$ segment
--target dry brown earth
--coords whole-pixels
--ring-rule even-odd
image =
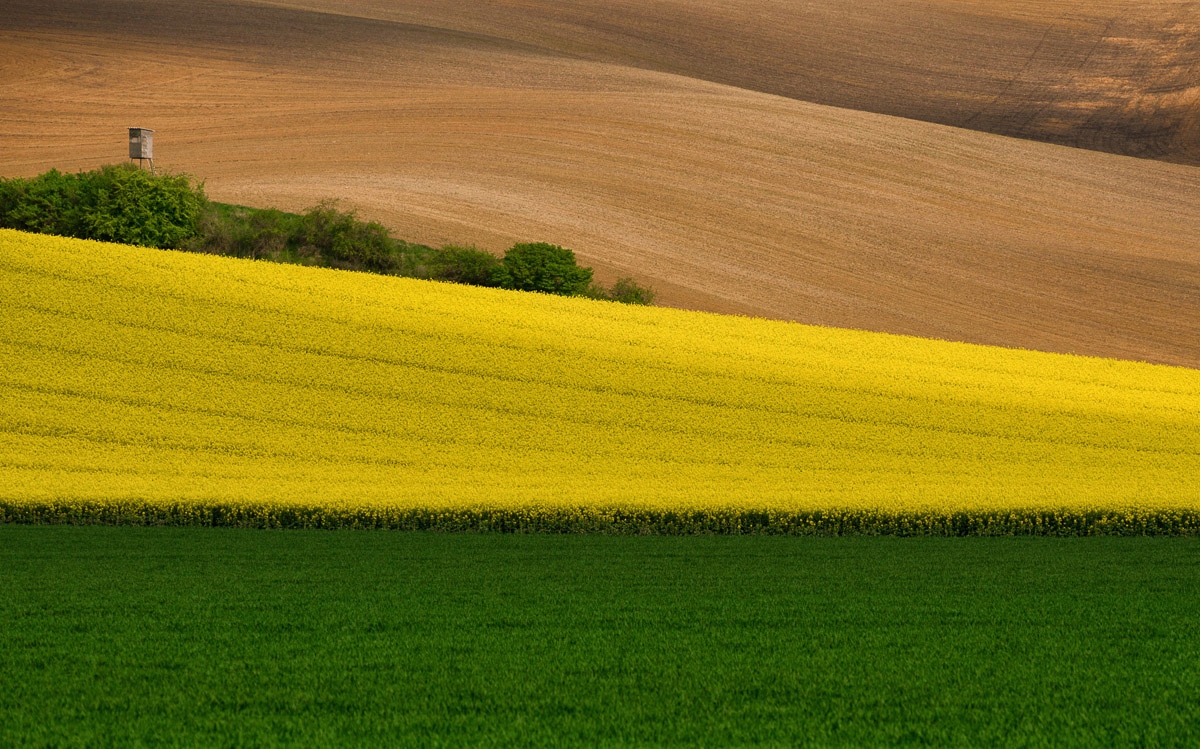
[[[472,241],[498,252],[517,239],[542,239],[571,246],[606,279],[630,273],[658,288],[665,304],[927,336],[1200,366],[1200,168],[1033,142],[788,98],[773,92],[889,112],[867,100],[882,92],[898,114],[948,122],[956,111],[975,127],[1045,138],[1047,121],[1082,144],[1187,161],[1195,154],[1195,91],[1179,83],[1194,66],[1194,33],[1137,70],[1103,66],[1118,29],[1147,28],[1157,16],[1118,15],[1085,63],[1052,63],[1062,28],[1088,29],[1107,13],[1146,7],[1187,31],[1193,4],[1031,0],[988,3],[743,0],[442,3],[410,0],[309,0],[336,14],[223,0],[8,0],[0,22],[0,175],[30,175],[51,167],[70,170],[121,159],[126,125],[154,127],[159,164],[205,176],[213,198],[298,209],[335,195],[407,238],[425,242]],[[1134,118],[1119,95],[1132,91],[1159,98]],[[825,19],[817,27],[783,21],[790,6]],[[1066,110],[1088,111],[1085,128],[1068,120]],[[1025,118],[1029,131],[988,124]],[[1029,91],[1060,91],[1051,106]],[[1108,70],[1108,89],[1086,82]],[[798,49],[791,68],[771,63]],[[1018,78],[1004,71],[1023,58]]]
[[[593,59],[670,72],[802,100],[1117,153],[1200,165],[1200,3],[1191,0],[601,0],[492,0],[488,2],[449,2],[442,0],[291,0],[276,4],[326,10],[506,38]]]

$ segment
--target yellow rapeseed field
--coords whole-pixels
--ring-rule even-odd
[[[138,522],[654,532],[1197,532],[1200,528],[1200,371],[470,287],[137,248],[0,230],[0,519],[22,522]]]

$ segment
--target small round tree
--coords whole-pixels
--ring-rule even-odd
[[[513,245],[505,254],[502,263],[506,272],[505,288],[572,296],[584,293],[592,282],[592,269],[578,266],[573,252],[560,246],[546,243],[519,243]]]

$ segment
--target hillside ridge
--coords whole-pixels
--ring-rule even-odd
[[[0,294],[10,301],[0,321],[0,421],[0,521],[579,532],[991,535],[1200,534],[1200,372],[1195,370],[944,342],[582,299],[132,247],[0,230]]]
[[[768,0],[732,5],[714,0],[660,0],[655,3],[577,0],[492,3],[472,10],[431,2],[382,3],[378,0],[256,0],[263,6],[327,11],[380,20],[417,19],[442,28],[469,29],[601,61],[671,73],[810,102],[897,116],[1021,138],[1200,166],[1200,5],[1191,0],[1151,3],[1127,0],[1049,2],[908,0],[829,0],[801,5]]]
[[[564,56],[374,21],[216,0],[160,2],[145,6],[153,27],[126,34],[139,3],[13,0],[0,24],[0,95],[10,104],[0,116],[0,173],[11,176],[93,167],[123,156],[125,126],[155,127],[159,165],[199,176],[215,201],[299,211],[332,197],[405,238],[422,244],[471,243],[498,254],[515,241],[542,240],[571,248],[604,284],[629,274],[654,287],[665,305],[988,344],[1200,366],[1200,170],[810,103],[620,64],[591,61],[583,48]],[[466,21],[436,17],[460,5],[408,1],[385,6],[456,28]],[[320,0],[321,7],[371,9],[370,0]]]

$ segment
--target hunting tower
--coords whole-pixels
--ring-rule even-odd
[[[150,169],[153,173],[154,168],[153,159],[153,129],[130,127],[129,132],[129,158],[132,160],[136,159],[141,167],[143,161],[148,161]]]

